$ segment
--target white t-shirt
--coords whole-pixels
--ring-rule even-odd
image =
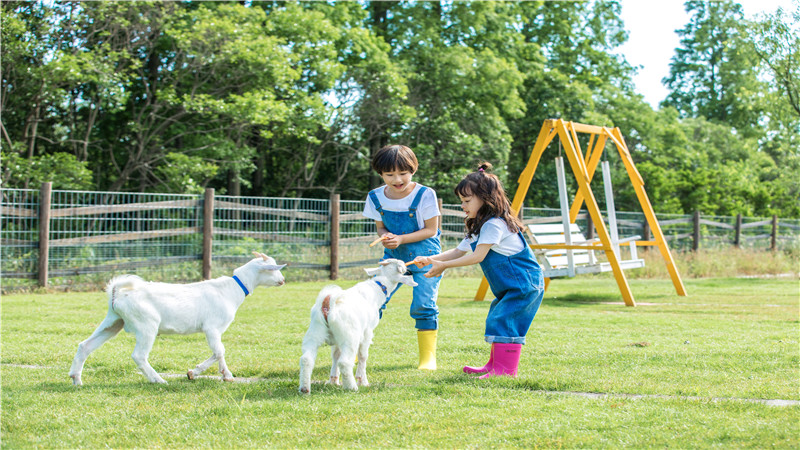
[[[424,228],[424,221],[436,217],[440,215],[436,194],[433,189],[427,188],[423,194],[417,207],[417,212],[416,216],[419,228]],[[387,211],[408,211],[414,199],[423,185],[416,183],[416,185],[410,194],[400,199],[389,199],[384,192],[386,185],[381,186],[375,193],[383,209]],[[362,214],[366,217],[378,221],[383,221],[372,200],[368,194],[365,204],[364,210]]]
[[[506,221],[496,217],[489,220],[483,224],[477,237],[472,235],[464,239],[457,247],[457,249],[468,253],[472,251],[471,244],[477,240],[478,245],[483,244],[492,244],[491,250],[506,256],[511,256],[517,254],[525,248],[523,242],[516,233],[509,231]]]

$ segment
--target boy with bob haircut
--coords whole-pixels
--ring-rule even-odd
[[[382,259],[396,258],[408,263],[418,256],[431,256],[441,253],[440,233],[438,226],[439,209],[435,191],[411,180],[418,168],[418,162],[414,153],[409,147],[401,145],[389,145],[380,149],[373,157],[372,167],[382,178],[384,185],[370,191],[366,200],[363,215],[376,221],[377,235],[383,238],[384,254]],[[441,276],[429,278],[424,277],[430,266],[420,268],[413,265],[408,268],[418,286],[414,287],[410,315],[415,319],[418,332],[419,360],[419,369],[436,370],[436,345],[438,330],[438,308],[436,304]],[[387,304],[394,292],[386,292]]]

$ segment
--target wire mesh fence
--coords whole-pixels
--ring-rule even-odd
[[[252,257],[252,250],[268,254],[281,263],[289,263],[294,280],[326,279],[331,273],[332,246],[335,242],[339,275],[346,278],[362,278],[362,268],[373,264],[383,256],[383,247],[366,245],[376,237],[375,222],[361,215],[364,201],[340,200],[338,218],[331,217],[331,199],[313,199],[218,196],[213,199],[213,217],[204,217],[204,197],[195,195],[74,191],[56,191],[51,192],[47,220],[49,225],[46,280],[51,287],[101,287],[114,275],[131,272],[154,281],[186,282],[202,280],[203,234],[207,227],[213,229],[210,272],[212,277],[230,274],[232,270]],[[682,250],[725,247],[737,244],[742,248],[767,249],[773,245],[780,250],[800,251],[800,220],[722,216],[658,214],[660,227],[672,250]],[[41,190],[1,189],[0,216],[2,248],[0,252],[0,277],[3,291],[34,288],[41,283],[40,254]],[[446,204],[442,206],[441,237],[443,250],[455,247],[464,237],[464,217],[459,205]],[[644,213],[616,212],[619,238],[639,236],[647,240]],[[524,220],[550,218],[558,224],[560,209],[525,207],[521,213]],[[576,222],[584,231],[589,229],[587,215],[583,211]],[[452,272],[479,275],[477,266]],[[333,220],[338,220],[338,235],[334,241],[331,233]]]
[[[253,257],[252,250],[268,254],[280,262],[289,262],[296,273],[300,273],[306,279],[328,270],[330,262],[329,239],[329,200],[285,198],[217,196],[214,202],[212,258],[214,262],[212,273],[216,276],[224,275]]]
[[[3,189],[0,198],[0,231],[1,235],[0,256],[0,274],[4,280],[21,277],[34,278],[36,273],[38,261],[38,239],[39,219],[38,215],[39,203],[39,190]]]

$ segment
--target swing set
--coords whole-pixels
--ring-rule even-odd
[[[644,181],[635,166],[619,128],[612,128],[568,122],[561,119],[549,119],[544,122],[526,166],[518,178],[519,185],[511,205],[512,213],[519,214],[542,154],[557,135],[576,180],[577,192],[570,208],[568,204],[563,157],[556,157],[556,165],[561,213],[561,224],[528,225],[528,236],[532,239],[530,245],[542,264],[546,289],[552,277],[573,277],[577,274],[612,271],[626,306],[635,306],[635,301],[623,270],[644,267],[644,261],[637,258],[637,247],[658,246],[678,295],[687,296],[685,289],[644,187]],[[602,165],[607,211],[608,228],[591,188],[591,182],[601,158],[605,145],[609,139],[614,143],[624,165],[653,236],[653,240],[642,240],[637,236],[619,240],[609,166],[606,160]],[[589,216],[597,231],[598,239],[587,241],[575,222],[584,203]],[[476,302],[484,299],[489,285],[484,277],[475,296]],[[586,155],[582,152],[578,138],[578,133],[589,134]],[[626,260],[621,259],[621,244],[629,244],[631,258]],[[603,251],[609,262],[598,262],[594,256],[594,251]]]

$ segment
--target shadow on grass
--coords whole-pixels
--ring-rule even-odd
[[[165,384],[150,383],[146,381],[138,382],[122,382],[118,383],[108,382],[86,383],[82,386],[74,386],[69,382],[62,383],[54,382],[46,382],[37,384],[21,390],[51,393],[55,394],[104,396],[117,397],[128,399],[134,398],[151,399],[158,401],[165,398],[165,394],[189,395],[198,394],[205,396],[209,395],[225,397],[230,396],[235,399],[246,399],[254,401],[298,397],[298,380],[290,380],[285,377],[281,379],[260,379],[254,382],[246,383],[226,383],[215,379],[177,380],[172,380]],[[330,387],[331,391],[342,390],[338,387]]]
[[[475,388],[499,388],[523,391],[556,391],[558,389],[551,385],[542,384],[539,380],[520,377],[514,378],[506,376],[497,376],[484,379],[480,379],[480,374],[468,374],[461,372],[435,379],[433,383],[443,388],[453,387],[456,388],[467,386]]]
[[[579,307],[583,305],[600,304],[610,302],[614,302],[625,303],[618,291],[617,292],[601,293],[583,294],[579,293],[562,295],[556,297],[545,295],[542,303],[548,306],[561,307]],[[450,307],[469,309],[488,309],[493,299],[488,297],[483,301],[475,301],[470,299],[448,305]],[[645,294],[637,296],[641,299],[648,298],[656,298],[660,296],[649,296]]]
[[[586,294],[576,293],[574,294],[569,294],[556,297],[546,297],[542,300],[544,305],[556,307],[578,307],[589,304],[600,304],[608,302],[624,302],[618,293],[600,294],[594,293],[590,295]]]

